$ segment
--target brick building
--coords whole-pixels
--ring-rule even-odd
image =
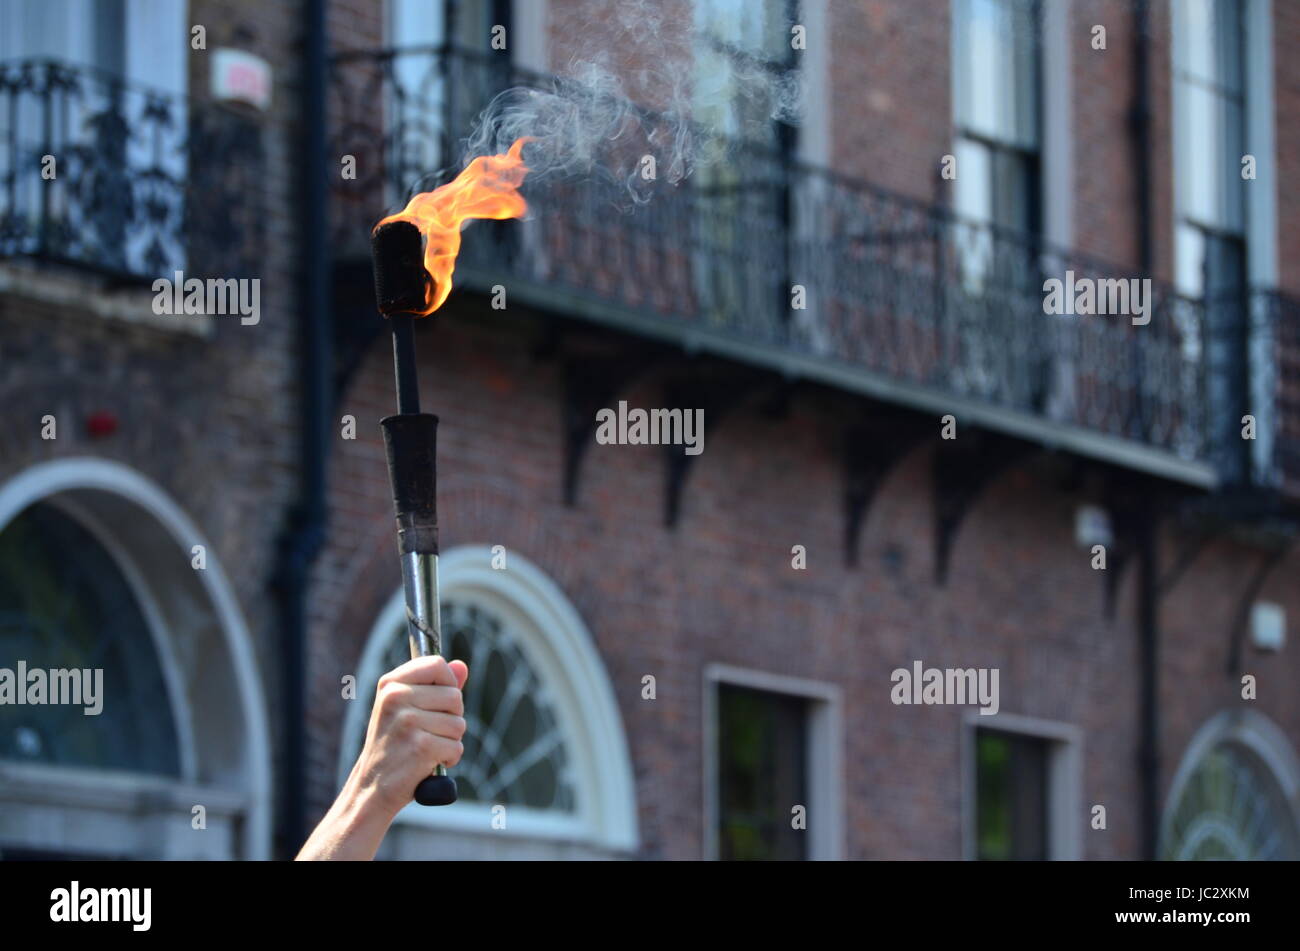
[[[1298,11],[1280,1],[774,0],[599,4],[578,0],[259,4],[96,5],[48,0],[0,14],[0,186],[0,393],[0,619],[4,666],[105,667],[107,713],[86,728],[0,707],[0,847],[5,853],[243,857],[287,854],[332,799],[358,750],[376,676],[403,657],[403,610],[378,419],[394,410],[391,354],[372,304],[367,229],[461,159],[459,143],[496,92],[526,86],[581,97],[561,81],[607,65],[637,109],[630,127],[665,169],[667,109],[689,108],[691,177],[654,183],[630,209],[599,174],[526,183],[528,221],[470,226],[450,301],[416,331],[425,407],[439,414],[444,616],[452,651],[472,666],[460,804],[404,811],[380,854],[392,857],[1296,858],[1300,853],[1300,671],[1285,625],[1300,612],[1293,541],[1300,468],[1298,201],[1288,190],[1300,74],[1284,53],[1300,32]],[[150,281],[172,273],[261,279],[261,318],[156,316]],[[596,412],[619,406],[704,410],[704,450],[597,443]],[[1150,280],[1143,314],[1045,314],[1045,280]],[[896,670],[996,670],[996,703],[897,703]],[[217,56],[233,49],[270,64],[269,101],[260,101],[257,66]],[[621,169],[620,144],[602,143],[595,164]],[[773,101],[801,89],[797,123]]]

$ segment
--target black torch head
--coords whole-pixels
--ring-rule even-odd
[[[404,221],[394,221],[381,226],[372,235],[372,259],[377,305],[380,313],[387,317],[396,314],[421,314],[426,308],[427,294],[432,281],[424,266],[421,232],[414,224]]]

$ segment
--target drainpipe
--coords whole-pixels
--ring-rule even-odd
[[[1160,822],[1159,785],[1160,774],[1158,690],[1159,686],[1158,561],[1158,516],[1147,511],[1139,513],[1136,533],[1138,582],[1139,690],[1140,739],[1138,756],[1142,859],[1150,861],[1157,857]]]
[[[1160,821],[1159,789],[1160,777],[1159,714],[1159,640],[1157,555],[1158,545],[1158,518],[1150,505],[1142,505],[1136,530],[1138,582],[1139,694],[1140,737],[1138,758],[1142,859],[1154,860],[1157,856]],[[1151,196],[1149,65],[1149,0],[1134,0],[1134,97],[1131,118],[1136,156],[1138,234],[1141,273],[1151,275],[1154,265]],[[1146,428],[1145,407],[1138,405],[1138,421],[1144,433]],[[1138,385],[1133,392],[1140,394],[1142,389]]]
[[[1152,221],[1150,142],[1151,108],[1149,93],[1149,43],[1148,36],[1150,29],[1148,0],[1135,0],[1134,73],[1135,92],[1131,117],[1136,155],[1137,189],[1137,208],[1140,264],[1143,273],[1150,276],[1154,265],[1154,244]]]
[[[308,620],[306,599],[312,566],[324,542],[327,522],[326,453],[332,406],[331,382],[333,327],[330,307],[325,122],[327,43],[324,0],[303,0],[304,41],[300,82],[300,125],[298,166],[302,173],[297,201],[300,280],[296,333],[299,386],[299,488],[281,537],[274,585],[278,598],[281,640],[282,705],[284,753],[279,852],[291,858],[305,839],[306,775],[305,697],[308,678],[306,636]]]

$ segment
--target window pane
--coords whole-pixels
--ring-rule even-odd
[[[1217,70],[1217,56],[1215,48],[1215,0],[1184,0],[1179,12],[1182,19],[1182,54],[1180,58],[1180,67],[1191,75],[1210,82],[1215,81]]]
[[[1244,229],[1244,198],[1238,164],[1244,149],[1242,34],[1239,7],[1234,3],[1195,0],[1182,8],[1176,51],[1178,71],[1180,161],[1178,179],[1178,200],[1182,216],[1211,229],[1240,232]]]
[[[799,698],[719,684],[718,697],[719,857],[733,860],[802,859],[807,857],[806,830],[792,829],[792,808],[797,805],[807,806],[806,750],[807,746],[807,702]]]
[[[966,131],[1023,148],[1033,148],[1037,142],[1037,115],[1039,94],[1037,24],[1035,6],[1027,0],[956,0],[954,5],[956,113],[957,124]]]
[[[1295,860],[1300,857],[1300,834],[1287,798],[1271,769],[1251,750],[1233,742],[1221,742],[1206,753],[1182,788],[1166,819],[1160,858],[1171,860]]]
[[[145,772],[176,776],[180,773],[177,734],[167,690],[148,624],[125,576],[109,552],[86,529],[51,505],[39,504],[18,515],[0,534],[0,666],[13,671],[21,659],[29,670],[102,669],[101,714],[86,716],[82,705],[0,705],[0,759]]]
[[[769,61],[782,62],[786,58],[790,37],[786,11],[787,0],[694,0],[695,29],[698,33]]]
[[[979,729],[976,735],[976,857],[983,860],[1042,860],[1047,858],[1047,815],[1048,795],[1047,772],[1048,741],[1032,737]]]
[[[460,800],[524,806],[573,813],[576,804],[567,746],[554,709],[543,684],[507,626],[496,614],[470,602],[449,599],[441,606],[445,656],[465,660],[472,673],[465,690],[465,718],[467,722],[463,757],[454,772]],[[383,661],[384,670],[390,670],[410,659],[405,625],[393,632],[393,641]]]
[[[1215,35],[1217,50],[1216,72],[1217,81],[1227,96],[1239,96],[1244,90],[1244,82],[1242,56],[1242,43],[1241,6],[1237,0],[1219,0],[1215,13],[1216,26]]]
[[[1241,177],[1241,157],[1245,151],[1243,141],[1244,123],[1242,106],[1237,100],[1222,100],[1220,117],[1223,139],[1220,154],[1224,156],[1222,174],[1219,184],[1219,225],[1226,230],[1239,233],[1244,231],[1245,221],[1245,189],[1250,186]]]
[[[959,216],[977,221],[991,221],[993,217],[993,165],[991,152],[987,146],[973,140],[962,138],[957,141],[955,152],[957,163],[957,176],[953,184],[954,206]]]
[[[1192,297],[1200,297],[1204,290],[1205,244],[1204,232],[1198,227],[1182,222],[1177,229],[1177,282],[1180,293]]]
[[[387,44],[394,47],[433,45],[441,43],[444,38],[444,8],[442,4],[424,2],[420,0],[390,0],[390,34]]]
[[[1029,160],[1021,153],[1009,150],[1001,150],[994,155],[993,180],[994,208],[993,221],[1000,227],[1027,234],[1035,231],[1035,202],[1036,184],[1034,170]]]
[[[1010,130],[1013,141],[1023,148],[1036,148],[1038,141],[1038,108],[1040,89],[1038,54],[1039,49],[1037,7],[1029,0],[1015,0],[1008,16],[1012,39],[1012,46],[1008,60],[1014,70],[1008,81],[1010,105],[1013,115]]]
[[[1180,199],[1184,215],[1207,225],[1220,225],[1221,217],[1218,197],[1221,193],[1222,158],[1223,152],[1221,116],[1218,97],[1206,88],[1185,82],[1181,91],[1187,145],[1181,166],[1181,180]]]
[[[694,6],[694,74],[692,78],[693,118],[719,135],[750,140],[769,146],[777,145],[776,119],[789,111],[794,90],[790,52],[790,24],[787,17],[786,0],[697,0]]]

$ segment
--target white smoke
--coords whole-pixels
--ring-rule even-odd
[[[644,204],[662,187],[678,185],[699,168],[727,160],[732,142],[770,140],[773,121],[796,123],[801,99],[800,69],[773,70],[758,57],[736,50],[733,56],[718,48],[719,26],[697,13],[692,24],[679,23],[658,2],[621,0],[609,5],[610,18],[591,28],[603,48],[587,51],[580,37],[560,76],[536,86],[517,86],[498,94],[479,116],[463,146],[462,165],[478,156],[504,152],[521,136],[533,139],[523,150],[531,186],[548,179],[583,180],[584,186],[603,188],[616,205]],[[695,0],[710,8],[713,19],[754,17],[756,8],[784,10],[784,0]],[[654,176],[646,176],[647,156],[654,162]],[[769,41],[783,26],[768,26]],[[787,32],[783,46],[790,51],[790,36]]]

